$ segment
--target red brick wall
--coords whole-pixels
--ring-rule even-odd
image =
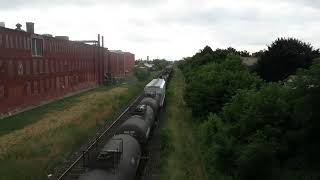
[[[104,53],[104,49],[96,46],[92,46],[81,43],[63,40],[59,40],[55,38],[34,35],[30,33],[16,31],[4,28],[0,28],[0,114],[14,110],[18,110],[32,105],[36,105],[43,101],[47,101],[57,97],[63,96],[69,93],[96,86],[103,81],[103,76],[104,72],[103,65],[108,59]],[[43,56],[39,57],[33,57],[31,51],[31,40],[33,36],[43,39]]]
[[[117,53],[111,52],[104,48],[71,41],[64,40],[22,32],[0,27],[0,115],[15,110],[20,110],[33,105],[37,105],[42,102],[51,100],[74,92],[92,87],[103,83],[104,79],[104,74],[110,71],[114,76],[122,76],[126,74],[126,70],[130,75],[133,71],[134,61],[134,55],[130,53]],[[39,57],[32,56],[31,43],[33,37],[39,38],[43,40],[43,55]]]

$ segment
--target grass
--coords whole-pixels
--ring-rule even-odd
[[[75,151],[91,137],[94,136],[97,129],[106,123],[112,120],[115,112],[126,104],[143,89],[145,82],[138,82],[131,77],[127,82],[117,86],[109,87],[101,87],[39,107],[5,119],[0,121],[1,132],[0,137],[0,180],[13,179],[21,179],[40,180],[47,179],[47,175],[51,173],[54,167],[65,160],[71,153]]]
[[[0,120],[0,136],[22,128],[30,124],[35,122],[45,115],[51,111],[56,111],[61,110],[67,107],[73,102],[73,103],[76,101],[77,97],[83,95],[81,94],[65,98],[61,100],[56,101],[34,109],[20,113],[16,115]]]
[[[195,136],[195,129],[193,129],[191,121],[191,111],[186,107],[183,96],[185,85],[183,76],[179,69],[175,69],[173,77],[169,84],[167,95],[163,126],[161,132],[161,150],[160,175],[159,180],[198,180],[207,179],[206,176],[201,158],[200,148]]]

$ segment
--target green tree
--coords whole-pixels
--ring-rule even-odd
[[[238,89],[256,88],[263,82],[255,75],[250,73],[247,67],[241,63],[241,59],[237,56],[229,56],[226,60],[220,63],[212,63],[205,65],[201,66],[198,70],[194,71],[188,78],[189,82],[186,87],[185,99],[187,103],[191,108],[194,115],[200,117],[206,116],[210,111],[215,113],[221,110],[222,106],[236,93]]]
[[[137,67],[135,67],[134,70],[134,74],[137,78],[139,81],[146,81],[150,76],[150,72],[148,70],[139,68]]]
[[[154,59],[152,62],[152,64],[154,64],[156,70],[160,70],[159,71],[164,69],[168,64],[169,66],[169,62],[167,60],[163,59]]]
[[[284,179],[312,179],[320,176],[320,170],[318,163],[320,159],[319,155],[320,147],[318,140],[320,136],[320,125],[319,121],[320,115],[319,109],[320,105],[320,63],[315,63],[309,70],[301,69],[291,81],[285,85],[274,83],[265,84],[261,89],[241,90],[237,92],[230,102],[225,105],[219,116],[208,117],[208,121],[201,125],[207,127],[202,129],[202,137],[209,136],[211,140],[206,140],[206,147],[215,149],[207,156],[214,160],[218,157],[225,157],[218,150],[223,147],[225,152],[230,152],[230,146],[221,146],[221,142],[233,142],[232,145],[233,158],[221,163],[221,161],[211,161],[215,163],[214,170],[225,175],[229,176],[228,167],[234,167],[231,176],[235,179],[255,179],[259,180]],[[211,128],[211,133],[207,133],[208,127],[216,127],[218,128]]]
[[[286,39],[281,37],[271,44],[268,48],[262,55],[258,62],[257,67],[257,71],[260,76],[264,79],[268,81],[277,81],[286,79],[289,76],[296,73],[297,68],[308,68],[312,63],[312,59],[320,56],[319,50],[314,50],[312,46],[299,40],[291,38]]]

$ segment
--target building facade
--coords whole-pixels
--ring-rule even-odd
[[[0,116],[11,111],[19,111],[25,108],[46,102],[65,95],[97,86],[103,83],[105,74],[110,73],[114,76],[125,76],[133,73],[134,55],[130,53],[122,52],[111,52],[106,48],[95,45],[91,45],[80,42],[70,41],[66,39],[56,38],[48,36],[35,34],[30,32],[19,31],[6,28],[0,26]]]

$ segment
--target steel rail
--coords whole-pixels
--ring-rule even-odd
[[[96,139],[85,151],[89,151],[92,147],[96,145],[97,141],[103,137],[117,122],[121,119],[123,115],[125,115],[128,111],[136,102],[142,95],[142,94],[138,95],[134,100],[134,101],[130,103],[124,111],[122,111],[122,112],[110,126],[99,135]],[[61,174],[57,180],[62,180],[77,163],[83,158],[84,154],[82,153],[65,171]]]

